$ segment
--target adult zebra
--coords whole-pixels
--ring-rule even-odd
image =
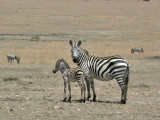
[[[126,103],[127,90],[128,86],[129,78],[129,69],[130,65],[127,60],[119,56],[103,57],[98,57],[90,55],[89,54],[88,52],[80,47],[81,43],[81,41],[78,41],[78,43],[74,42],[74,44],[71,39],[70,42],[69,42],[72,48],[71,52],[73,61],[75,63],[82,68],[83,68],[87,75],[85,79],[86,81],[88,93],[88,101],[91,96],[90,91],[90,84],[93,91],[93,101],[96,101],[96,95],[94,86],[94,82],[93,78],[95,78],[104,81],[112,80],[114,78],[116,79],[120,87],[122,92],[121,99],[121,103],[124,104]]]
[[[20,62],[20,57],[19,57],[16,55],[12,53],[8,53],[7,56],[8,64],[10,62],[11,64],[13,60],[14,61],[15,58],[17,60],[17,64],[21,63]]]

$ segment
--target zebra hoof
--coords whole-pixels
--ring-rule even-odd
[[[66,101],[67,98],[64,98],[63,101],[63,102],[67,102]]]
[[[96,98],[93,98],[93,102],[97,102]]]
[[[87,98],[87,101],[89,101],[90,97],[89,95]]]
[[[123,100],[122,99],[120,103],[122,104],[126,104],[126,101]]]
[[[93,102],[97,102],[96,98],[96,94],[93,98]]]
[[[80,101],[81,103],[85,103],[85,99],[83,100],[82,98]]]
[[[71,98],[69,98],[68,101],[71,102]]]

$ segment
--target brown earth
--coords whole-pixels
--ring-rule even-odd
[[[5,120],[53,120],[59,120],[63,119],[68,120],[75,120],[84,119],[91,120],[118,119],[148,120],[152,119],[156,120],[160,120],[160,72],[160,45],[159,41],[160,37],[160,1],[156,0],[151,0],[148,2],[141,0],[67,0],[40,0],[36,1],[30,0],[7,0],[3,1],[1,0],[0,3],[0,119]],[[127,59],[131,65],[127,104],[123,105],[119,104],[121,93],[119,86],[115,80],[104,82],[95,79],[95,84],[98,102],[87,101],[86,103],[79,103],[80,95],[80,89],[77,83],[72,83],[72,103],[66,102],[62,102],[63,96],[63,81],[60,72],[56,74],[51,73],[58,58],[63,58],[73,67],[77,66],[72,62],[69,41],[70,39],[75,40],[82,40],[82,48],[88,50],[90,54],[97,56],[105,56],[120,55]],[[14,53],[21,57],[21,63],[19,64],[14,63],[8,64],[6,56],[7,53]],[[141,47],[144,49],[144,53],[137,53],[131,54],[131,47]]]

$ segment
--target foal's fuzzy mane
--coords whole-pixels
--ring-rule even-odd
[[[60,59],[60,62],[62,62],[66,65],[67,65],[68,68],[70,68],[70,67],[67,62],[63,59]]]

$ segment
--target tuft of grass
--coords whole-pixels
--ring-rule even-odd
[[[49,74],[47,74],[46,77],[49,78],[52,76]]]
[[[87,40],[83,40],[83,42],[87,42]]]
[[[57,75],[55,74],[52,75],[54,76],[52,77],[57,78]]]
[[[33,36],[33,38],[32,36],[30,40],[33,41],[39,41],[40,37],[38,36]]]
[[[144,84],[140,84],[139,87],[149,88],[151,86]]]
[[[3,78],[4,81],[15,81],[20,80],[16,77],[10,77],[6,78]]]
[[[26,75],[26,78],[32,78],[32,76],[30,75]]]
[[[140,84],[138,85],[133,85],[130,87],[139,88],[137,87],[142,88],[150,88],[150,86],[145,84]]]

